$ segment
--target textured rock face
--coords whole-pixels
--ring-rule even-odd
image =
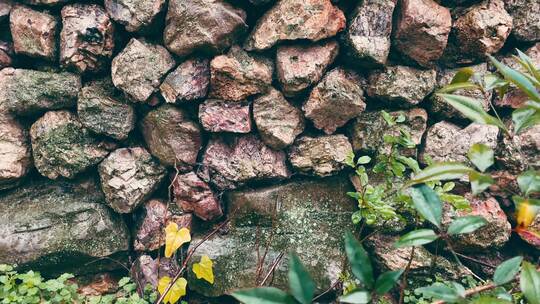
[[[235,45],[227,54],[215,57],[210,63],[211,81],[210,97],[225,100],[239,101],[244,99],[249,96],[260,93],[264,93],[270,86],[272,81],[273,67],[272,62],[265,58],[249,54]]]
[[[167,103],[179,103],[204,98],[207,94],[210,81],[209,59],[193,58],[181,63],[174,71],[167,75],[160,87],[161,94]]]
[[[401,2],[400,8],[398,12],[397,22],[394,37],[394,42],[397,49],[403,54],[422,66],[431,66],[435,61],[441,57],[446,46],[452,23],[450,11],[433,0],[406,0]]]
[[[349,54],[357,64],[364,66],[379,66],[385,64],[390,51],[391,42],[390,38],[392,30],[392,16],[397,2],[393,0],[368,0],[361,3],[356,9],[348,27],[345,37],[345,42],[347,45]]]
[[[261,18],[248,38],[245,44],[246,50],[263,50],[271,47],[280,41],[287,40],[307,39],[312,41],[316,41],[333,36],[345,28],[346,21],[343,12],[333,6],[330,0],[287,0],[280,1],[273,7]]]
[[[232,138],[230,141],[226,141],[222,138],[215,138],[211,139],[207,146],[203,156],[203,171],[201,174],[205,180],[209,181],[215,186],[220,189],[234,189],[251,181],[275,179],[284,179],[290,176],[290,173],[285,162],[286,156],[284,152],[272,150],[254,135],[245,135]]]
[[[513,20],[513,26],[512,33],[519,41],[536,41],[540,40],[540,4],[538,1],[530,0],[505,0],[505,7]]]
[[[104,79],[87,84],[79,93],[77,108],[78,115],[81,122],[85,127],[96,133],[106,135],[119,140],[127,139],[129,133],[134,127],[136,118],[134,108],[121,96],[115,91],[110,79]]]
[[[512,28],[512,17],[505,11],[503,0],[487,0],[472,7],[464,14],[457,19],[454,24],[458,44],[462,53],[475,57],[483,57],[487,54],[491,54],[496,52],[502,48]]]
[[[114,42],[113,34],[114,30],[113,25],[109,17],[103,8],[97,5],[93,5],[74,4],[62,7],[62,26],[60,45],[60,60],[63,65],[74,69],[81,73],[89,71],[98,71],[102,69],[113,54]]]
[[[208,255],[215,263],[215,281],[213,285],[206,284],[200,280],[191,280],[191,288],[207,296],[216,296],[240,288],[254,287],[257,275],[257,243],[261,253],[265,250],[265,244],[269,244],[268,254],[263,262],[264,270],[268,268],[280,252],[296,252],[315,280],[317,288],[321,292],[337,279],[344,266],[345,255],[342,247],[344,231],[353,229],[350,217],[355,208],[355,202],[345,195],[351,188],[345,178],[329,178],[331,179],[300,181],[292,182],[282,185],[266,187],[258,190],[248,190],[230,193],[226,196],[227,204],[235,214],[230,225],[230,230],[227,235],[217,236],[202,244],[197,250],[192,260],[199,261],[202,255]],[[276,268],[273,285],[287,288],[287,259],[285,255],[280,267]],[[198,243],[196,238],[191,244]],[[274,235],[270,240],[269,234]]]
[[[105,149],[101,148],[97,140],[91,136],[90,132],[82,126],[76,115],[68,111],[50,111],[36,121],[31,127],[30,132],[34,162],[36,169],[43,175],[51,179],[56,179],[61,176],[68,178],[73,178],[78,174],[99,163],[109,153]]]
[[[184,111],[171,105],[164,105],[149,112],[144,118],[141,123],[141,131],[150,153],[160,160],[161,163],[167,166],[175,166],[181,170],[189,170],[196,162],[197,156],[200,149],[202,141],[200,128],[195,122],[191,121]]]
[[[193,212],[196,216],[205,221],[214,220],[222,216],[223,212],[219,201],[206,182],[205,182],[193,172],[189,172],[189,173],[178,175],[174,181],[173,186],[174,202],[185,212]]]
[[[12,0],[5,0],[0,3],[0,21],[4,21],[3,20],[8,18],[11,11],[14,5]]]
[[[130,32],[135,32],[149,26],[153,21],[158,13],[159,13],[164,9],[165,0],[105,0],[104,4],[107,12],[113,20],[125,26],[125,29]]]
[[[180,228],[184,227],[191,230],[192,220],[192,214],[173,214],[171,211],[167,210],[167,204],[161,200],[155,199],[151,199],[144,204],[139,210],[136,215],[137,216],[134,240],[134,249],[137,251],[153,251],[165,245],[165,237],[164,228],[171,222],[176,223]]]
[[[69,73],[55,73],[21,69],[5,68],[0,71],[0,105],[3,110],[7,110],[20,115],[35,114],[47,110],[51,110],[75,106],[77,95],[81,87],[81,81],[79,76]]]
[[[17,121],[7,114],[0,114],[0,190],[11,188],[18,185],[20,181],[28,172],[32,166],[32,162],[30,146],[27,132]]]
[[[207,99],[205,102],[200,104],[199,109],[199,120],[205,131],[214,132],[250,133],[252,126],[250,115],[250,108],[248,102],[232,102],[213,99]]]
[[[113,82],[116,87],[131,96],[135,101],[144,102],[158,89],[162,78],[168,71],[174,67],[175,62],[170,53],[163,47],[159,45],[155,45],[133,38],[124,49],[113,59],[112,64],[111,73]]]
[[[44,180],[32,182],[20,188],[11,190],[0,197],[0,264],[22,264],[41,271],[58,273],[62,271],[79,270],[90,272],[96,272],[105,267],[106,261],[98,261],[91,267],[79,267],[87,262],[94,261],[98,258],[126,253],[129,247],[129,237],[127,228],[121,217],[115,214],[103,205],[103,197],[97,186],[93,181],[76,182],[52,182]]]
[[[186,56],[195,51],[203,52],[213,54],[223,52],[233,44],[247,29],[246,19],[246,15],[243,10],[236,8],[224,1],[220,0],[191,0],[187,1],[183,0],[171,0],[167,11],[166,24],[164,31],[164,40],[165,44],[170,51],[180,56]]]
[[[4,41],[0,41],[0,69],[11,66],[13,63],[13,58],[12,58],[14,54],[13,45],[10,43]]]
[[[320,80],[325,72],[327,67],[333,62],[337,55],[339,50],[339,44],[333,40],[329,41],[310,45],[287,45],[278,47],[276,53],[276,68],[277,76],[284,94],[287,96],[292,96],[302,92],[307,88],[316,83]]]
[[[52,6],[67,2],[70,0],[23,0],[20,2],[22,2],[33,5],[45,5]]]
[[[10,13],[10,27],[13,40],[14,49],[16,53],[34,57],[44,58],[50,60],[55,60],[57,52],[57,40],[58,23],[55,17],[50,14],[33,10],[24,6],[15,6]]]
[[[291,148],[289,152],[289,158],[292,165],[296,170],[304,174],[320,176],[322,177],[336,174],[345,167],[345,159],[352,151],[352,147],[347,138],[343,135],[326,135],[328,136],[312,137],[305,136],[298,139]]]
[[[379,100],[388,102],[399,107],[411,107],[421,102],[426,96],[432,92],[436,84],[436,70],[421,70],[404,66],[387,67],[384,71],[379,72],[375,72],[369,76],[369,85],[367,91],[368,95]]]
[[[443,121],[432,125],[427,132],[424,149],[421,156],[421,160],[425,160],[426,155],[430,157],[436,162],[452,161],[469,163],[467,154],[471,146],[476,143],[482,143],[495,150],[497,146],[497,138],[499,131],[496,126],[473,123],[463,129],[453,124]]]
[[[327,134],[332,134],[340,127],[365,110],[366,105],[363,101],[363,91],[360,85],[361,81],[360,77],[352,71],[348,71],[340,68],[336,68],[325,75],[323,79],[312,91],[307,101],[303,106],[303,110],[307,118],[313,121],[316,128],[320,129]]]
[[[533,221],[528,227],[524,228],[520,228],[516,229],[517,234],[519,235],[521,239],[535,248],[535,249],[540,250],[540,237],[539,239],[540,231],[540,215],[537,214]]]
[[[304,119],[300,110],[290,104],[279,91],[272,88],[268,94],[258,97],[253,104],[253,116],[258,130],[262,140],[269,146],[277,150],[283,149],[293,143],[295,139],[304,129]]]
[[[511,139],[505,136],[502,141],[496,154],[496,159],[503,167],[508,169],[513,172],[525,171],[529,166],[536,169],[540,169],[540,158],[538,157],[540,153],[540,124],[526,129]]]
[[[155,161],[149,153],[144,148],[138,147],[132,148],[120,148],[113,152],[98,166],[98,170],[101,182],[101,186],[104,193],[107,204],[118,213],[132,213],[142,202],[148,198],[161,182],[165,176],[165,168]]]
[[[130,270],[130,274],[132,278],[137,278],[142,286],[151,285],[154,291],[157,288],[159,279],[164,276],[168,276],[171,278],[179,271],[180,267],[176,261],[176,259],[171,259],[163,257],[159,259],[154,259],[149,255],[140,255],[137,259],[133,264]]]

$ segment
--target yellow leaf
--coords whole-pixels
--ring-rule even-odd
[[[175,251],[184,244],[191,241],[191,237],[189,229],[185,228],[178,229],[178,225],[174,222],[170,222],[165,230],[166,234],[165,256],[169,258],[173,255]]]
[[[213,264],[212,260],[206,255],[202,255],[200,263],[194,263],[192,269],[198,279],[203,279],[207,281],[212,284],[214,283]]]
[[[528,200],[523,200],[525,201],[520,202],[518,206],[517,219],[517,223],[519,227],[528,227],[533,221],[538,211],[538,207],[536,206],[531,205]]]
[[[162,301],[167,304],[168,303],[172,304],[177,303],[180,298],[186,294],[187,280],[183,278],[179,278],[172,286]],[[164,276],[159,280],[158,285],[158,290],[161,295],[165,292],[166,288],[168,287],[172,280],[169,276]]]

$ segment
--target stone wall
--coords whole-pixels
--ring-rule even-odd
[[[193,289],[211,297],[254,284],[260,277],[258,265],[266,267],[282,252],[295,251],[315,274],[319,290],[326,289],[342,270],[341,234],[353,228],[350,218],[356,203],[344,194],[351,189],[345,167],[346,156],[352,151],[374,155],[385,150],[382,135],[390,131],[381,118],[380,110],[404,114],[420,160],[465,161],[468,148],[479,141],[496,149],[500,176],[511,176],[526,163],[539,167],[540,128],[532,128],[512,140],[504,139],[495,127],[472,124],[432,93],[450,82],[459,67],[469,66],[482,75],[494,71],[485,61],[492,54],[510,65],[513,48],[520,48],[540,64],[540,2],[536,0],[436,1],[430,0],[246,0],[125,0],[83,1],[55,0],[0,0],[0,263],[15,263],[51,273],[66,270],[84,274],[118,267],[99,258],[112,256],[126,262],[129,255],[141,264],[160,246],[160,226],[165,219],[193,229],[196,238],[211,226],[228,217],[233,219],[223,232],[200,249],[216,261],[216,287],[194,284]],[[501,99],[491,92],[466,92],[484,100],[487,111],[491,100],[504,116],[526,99],[512,86],[508,95]],[[502,210],[494,219],[501,235],[495,247],[508,242],[509,224]],[[376,253],[380,268],[399,268],[401,250],[385,259],[386,250]],[[477,213],[501,210],[497,201],[475,203]],[[380,235],[371,251],[388,247],[393,237]],[[261,263],[254,254],[268,246],[268,258]],[[276,284],[283,284],[284,265],[277,269]],[[515,159],[512,151],[520,147],[524,159]],[[172,202],[168,207],[169,189]]]

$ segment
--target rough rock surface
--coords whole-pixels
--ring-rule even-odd
[[[326,71],[327,67],[332,63],[338,54],[339,48],[339,44],[334,40],[306,45],[302,44],[296,45],[286,45],[278,47],[276,53],[276,68],[277,78],[280,83],[283,93],[287,96],[293,96],[304,91],[307,88],[318,82]]]
[[[47,110],[51,110],[71,107],[75,105],[78,92],[81,87],[81,81],[79,76],[71,73],[59,73],[45,72],[22,69],[5,68],[0,71],[0,106],[3,110],[7,110],[20,115],[35,114]]]
[[[10,190],[0,197],[0,264],[18,264],[47,273],[66,271],[96,272],[108,266],[118,268],[117,264],[112,264],[106,260],[95,260],[103,257],[112,256],[118,258],[129,250],[129,240],[128,229],[120,216],[114,213],[103,204],[103,195],[94,181],[68,182],[52,182],[41,178],[17,189]],[[84,263],[94,261],[91,267],[81,267]]]
[[[330,0],[287,0],[278,2],[260,18],[257,24],[246,41],[245,46],[246,50],[262,50],[267,49],[279,42],[285,40],[290,40],[307,39],[312,41],[316,41],[333,36],[345,28],[346,21],[343,12],[336,7],[333,6]]]
[[[33,124],[30,130],[33,157],[36,169],[43,175],[51,179],[56,179],[61,176],[68,178],[73,178],[78,174],[99,163],[109,152],[100,146],[99,142],[90,134],[89,130],[83,127],[76,115],[68,111],[51,111],[46,113]]]
[[[170,0],[166,20],[166,24],[163,35],[165,44],[170,51],[180,56],[186,56],[195,51],[205,52],[210,54],[221,53],[234,44],[239,37],[244,34],[247,29],[246,18],[246,13],[242,10],[234,7],[225,1],[219,0]]]
[[[367,91],[368,96],[387,102],[398,107],[411,107],[421,102],[426,96],[432,92],[436,84],[436,70],[421,70],[405,66],[391,66],[382,71],[372,73],[369,77],[369,85]]]
[[[271,61],[266,58],[249,54],[237,46],[233,46],[227,54],[215,57],[210,63],[211,81],[210,97],[219,99],[237,101],[243,100],[247,97],[256,94],[266,92],[272,83],[273,65]]]
[[[340,68],[336,68],[326,74],[323,78],[312,91],[307,101],[303,106],[304,115],[313,122],[316,128],[321,129],[324,133],[329,134],[335,133],[336,129],[344,125],[350,120],[365,110],[366,106],[363,100],[363,91],[361,87],[361,79],[356,73]]]
[[[342,248],[344,232],[353,228],[350,218],[356,207],[354,201],[344,194],[352,189],[345,178],[329,178],[331,179],[296,181],[281,185],[265,187],[257,190],[234,191],[226,196],[227,204],[235,215],[230,224],[230,229],[228,235],[218,235],[202,244],[196,251],[192,261],[199,261],[202,255],[208,255],[214,262],[215,283],[210,285],[201,280],[192,280],[188,277],[194,290],[208,296],[215,296],[230,292],[238,288],[254,287],[257,274],[257,247],[261,253],[265,251],[265,244],[269,244],[267,256],[263,262],[264,270],[268,268],[280,252],[296,252],[316,282],[317,291],[321,292],[326,289],[337,279],[344,268],[345,255]],[[286,253],[280,267],[276,268],[273,285],[283,288],[287,287],[287,256]],[[195,237],[191,244],[195,244],[200,237]],[[271,240],[267,239],[270,234],[274,235]],[[190,270],[189,276],[194,276]]]
[[[215,99],[208,99],[199,105],[199,120],[202,126],[206,131],[215,132],[249,133],[252,128],[252,124],[250,116],[250,105],[246,102],[232,102]]]
[[[169,210],[167,210],[167,205],[164,201],[157,199],[151,199],[145,203],[138,211],[136,215],[137,219],[136,220],[134,238],[134,250],[139,251],[153,251],[165,245],[165,234],[163,229],[171,222],[173,222],[177,224],[179,228],[185,227],[191,231],[192,221],[192,214],[175,214]]]
[[[153,290],[157,289],[158,283],[160,278],[164,276],[168,276],[169,278],[173,278],[180,268],[176,260],[163,257],[158,258],[154,259],[149,255],[140,255],[135,261],[130,269],[130,273],[131,277],[136,278],[140,283],[143,286],[149,285],[152,286]]]
[[[72,68],[81,73],[87,72],[94,72],[103,69],[108,61],[112,57],[114,46],[114,30],[112,22],[106,12],[101,6],[95,5],[74,4],[64,6],[61,13],[62,17],[62,30],[60,34],[60,60],[62,65]]]
[[[118,213],[130,213],[138,207],[142,202],[146,200],[159,185],[165,176],[165,168],[155,161],[149,153],[143,147],[134,147],[132,148],[120,148],[111,153],[98,167],[101,184],[107,204]]]
[[[156,109],[149,112],[144,118],[141,123],[141,131],[150,153],[160,160],[161,163],[167,166],[175,166],[181,170],[189,170],[196,162],[198,153],[201,148],[202,140],[200,127],[188,117],[186,112],[171,105],[163,105]]]
[[[291,148],[288,156],[293,167],[298,171],[304,174],[320,176],[322,177],[336,174],[345,167],[345,161],[347,157],[352,151],[352,147],[347,138],[343,135],[325,135],[327,136],[313,137],[304,136],[298,139]]]
[[[112,19],[120,24],[124,25],[126,30],[130,32],[136,32],[149,26],[154,20],[157,14],[158,14],[163,10],[166,0],[105,0],[104,5],[107,12]]]
[[[520,41],[536,41],[540,40],[540,2],[533,0],[505,0],[505,7],[512,18],[513,22],[512,34]]]
[[[0,3],[0,22],[8,18],[11,11],[14,5],[12,0],[5,0],[1,2]]]
[[[88,84],[79,93],[77,108],[78,116],[82,124],[87,128],[96,133],[106,135],[119,140],[126,139],[130,131],[134,128],[136,118],[134,109],[125,98],[116,92],[110,79],[101,79]]]
[[[121,52],[113,59],[112,64],[111,73],[113,82],[116,87],[131,96],[135,101],[144,102],[158,89],[162,77],[171,69],[175,66],[175,61],[169,52],[163,47],[159,45],[155,45],[133,38]]]
[[[533,221],[528,227],[523,228],[517,227],[519,228],[515,230],[520,237],[522,239],[527,243],[531,245],[534,249],[540,250],[540,214],[537,214]]]
[[[27,4],[36,5],[42,5],[53,6],[70,1],[68,0],[21,0],[21,2],[23,2]]]
[[[422,66],[431,66],[435,61],[441,57],[446,47],[449,34],[451,29],[452,21],[449,9],[440,5],[436,2],[432,0],[405,0],[400,3],[394,37],[394,43],[396,48],[403,54]]]
[[[203,171],[201,175],[204,179],[220,189],[234,189],[248,182],[253,181],[275,179],[284,179],[291,176],[286,164],[286,156],[284,152],[272,150],[254,135],[244,135],[235,137],[228,141],[223,138],[212,138],[209,142],[203,156]]]
[[[365,0],[356,9],[347,29],[345,36],[345,41],[348,53],[355,63],[362,66],[380,66],[386,64],[387,58],[389,54],[391,45],[392,19],[393,13],[397,2],[393,0]]]
[[[57,46],[58,24],[57,19],[52,15],[47,13],[34,10],[24,6],[18,6],[14,7],[11,11],[10,16],[10,26],[14,49],[16,53],[26,55],[32,57],[38,57],[47,59],[52,61],[56,59],[57,51]]]
[[[526,170],[529,167],[540,169],[540,125],[538,125],[525,129],[511,139],[505,136],[500,144],[495,156],[498,162],[505,168],[515,173]]]
[[[210,81],[210,75],[209,60],[202,58],[193,58],[187,60],[179,65],[173,72],[169,73],[163,82],[160,87],[161,94],[167,103],[179,103],[204,98],[207,94]]]
[[[277,150],[283,149],[293,143],[295,139],[304,129],[304,120],[302,112],[287,101],[279,91],[271,89],[269,93],[261,96],[254,100],[253,107],[253,115],[257,129],[263,141],[269,146]]]
[[[11,66],[13,63],[13,57],[14,53],[13,46],[10,42],[0,41],[0,69]]]
[[[444,121],[435,124],[428,129],[425,141],[425,145],[420,160],[425,161],[426,156],[430,157],[435,161],[440,162],[451,161],[469,163],[467,154],[471,146],[476,143],[482,143],[494,150],[497,146],[497,138],[499,130],[496,126],[473,123],[463,129],[451,123]]]
[[[0,114],[0,190],[11,188],[19,185],[21,180],[29,171],[32,166],[32,162],[30,146],[28,137],[28,133],[12,116],[5,114]]]
[[[219,199],[217,197],[212,191],[208,184],[193,172],[189,172],[189,173],[178,175],[173,182],[173,189],[174,201],[183,212],[191,212],[201,219],[207,221],[216,219],[222,216],[223,213]]]

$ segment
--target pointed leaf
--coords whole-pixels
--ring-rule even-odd
[[[540,205],[535,203],[537,201],[532,199],[527,199],[517,196],[513,196],[512,198],[516,207],[517,212],[516,219],[518,227],[526,228],[530,226],[534,220],[536,216],[540,210]]]
[[[521,73],[503,64],[493,57],[489,55],[489,58],[492,63],[497,69],[505,78],[506,80],[511,82],[515,85],[528,96],[533,100],[540,102],[540,95],[531,81]]]
[[[398,270],[394,271],[388,271],[384,273],[381,274],[377,279],[375,285],[375,292],[380,295],[383,295],[392,289],[393,287],[399,279],[402,274],[404,270]]]
[[[493,278],[493,282],[497,285],[502,285],[507,283],[513,280],[519,272],[521,263],[523,259],[520,255],[515,257],[507,260],[500,264],[496,269]]]
[[[367,253],[360,243],[356,239],[350,232],[347,232],[345,236],[345,248],[352,272],[356,277],[359,280],[370,290],[373,288],[374,281],[372,264]]]
[[[289,259],[289,272],[288,270],[289,285],[291,293],[297,301],[303,304],[310,304],[312,301],[315,292],[316,286],[311,276],[298,257],[294,254],[290,254]]]
[[[442,204],[437,193],[432,189],[424,184],[411,188],[411,195],[415,209],[427,220],[434,224],[435,226],[440,227],[441,223],[442,213]]]
[[[483,109],[482,104],[479,100],[469,97],[465,96],[448,94],[444,94],[438,93],[437,95],[441,97],[450,105],[472,121],[483,124],[495,125],[504,130],[506,129],[503,123],[498,119],[490,115]]]
[[[500,79],[497,75],[493,74],[489,74],[484,76],[484,90],[488,91],[494,89],[504,87],[509,85],[507,81]]]
[[[166,234],[166,239],[165,256],[169,258],[185,243],[191,242],[191,237],[189,229],[185,228],[178,229],[178,225],[174,222],[170,222],[165,230]]]
[[[370,303],[371,299],[370,293],[366,291],[356,291],[340,297],[339,300],[340,303],[359,304],[366,304]]]
[[[473,172],[469,173],[469,180],[471,184],[472,194],[476,195],[482,192],[491,186],[495,182],[493,178],[489,175],[476,172]]]
[[[451,84],[459,83],[463,83],[468,81],[474,73],[474,70],[470,67],[466,67],[459,69],[451,81]]]
[[[528,170],[523,173],[517,177],[517,181],[520,189],[525,196],[527,196],[532,193],[540,192],[540,171],[530,170]]]
[[[430,286],[426,287],[417,288],[414,292],[423,293],[424,297],[428,297],[439,300],[442,300],[449,303],[455,303],[461,300],[461,298],[456,290],[441,283],[435,283]]]
[[[458,83],[452,83],[443,87],[436,92],[441,93],[452,93],[458,90],[464,89],[465,90],[472,89],[476,89],[480,88],[478,85],[470,82],[462,82]]]
[[[167,303],[173,304],[177,303],[180,298],[186,294],[186,290],[187,282],[185,278],[180,278],[176,280],[165,296],[162,302]],[[171,283],[172,279],[168,276],[164,276],[159,280],[158,285],[158,291],[162,296],[166,289]]]
[[[523,262],[522,269],[520,277],[520,287],[525,297],[530,304],[540,304],[540,274],[532,264],[528,262]]]
[[[536,66],[531,58],[527,55],[518,49],[516,49],[517,52],[520,59],[526,64],[526,68],[529,72],[531,75],[535,77],[537,81],[540,81],[540,72],[536,67]]]
[[[473,169],[467,166],[460,163],[454,162],[442,162],[433,164],[427,167],[418,173],[414,175],[410,181],[406,183],[405,187],[411,186],[432,181],[441,181],[445,180],[458,179],[467,174],[474,171]]]
[[[473,232],[478,229],[486,225],[487,224],[487,220],[481,216],[469,215],[471,216],[467,216],[456,218],[449,226],[447,233],[450,235],[464,234]]]
[[[530,127],[535,125],[540,124],[540,110],[536,109],[532,107],[526,106],[527,107],[520,108],[513,111],[512,115],[512,119],[516,135],[517,134]]]
[[[192,267],[192,269],[198,280],[199,279],[203,279],[207,281],[211,284],[213,284],[214,283],[213,264],[212,260],[206,255],[202,255],[199,263],[194,263]]]
[[[232,293],[232,296],[239,301],[246,304],[291,304],[295,303],[293,298],[282,290],[272,287],[258,287],[260,288],[255,288],[236,291]]]
[[[491,148],[484,144],[480,143],[476,143],[471,146],[468,152],[468,157],[473,164],[481,171],[483,172],[492,165],[494,164],[494,152]]]
[[[367,156],[362,156],[357,160],[357,164],[359,165],[362,164],[366,164],[370,162],[371,161],[371,157]]]
[[[393,246],[397,248],[404,247],[418,246],[430,243],[436,240],[438,236],[433,230],[429,229],[417,229],[419,230],[414,230],[402,236],[398,240]]]

